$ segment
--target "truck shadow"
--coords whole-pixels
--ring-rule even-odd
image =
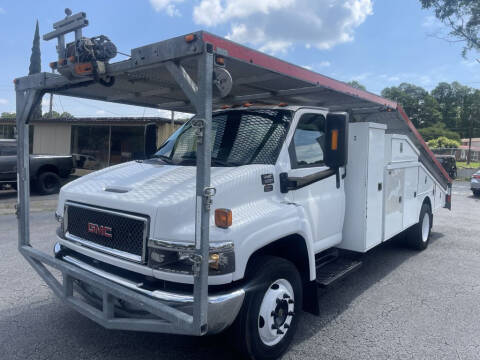
[[[67,353],[71,358],[132,359],[193,359],[234,358],[235,356],[226,333],[202,338],[174,335],[107,330],[79,314],[50,294],[48,299],[39,303],[30,303],[0,311],[0,323],[3,329],[9,329],[2,336],[4,342],[10,344],[2,356],[9,359],[39,358],[64,359]],[[361,267],[358,271],[331,287],[321,291],[320,298],[321,315],[317,317],[303,312],[293,346],[300,344],[319,333],[346,310],[362,294],[388,275],[406,261],[420,253],[402,247],[402,237],[398,237],[366,253]],[[443,237],[443,233],[432,233],[430,246]]]
[[[343,312],[349,308],[354,301],[370,288],[386,277],[400,266],[411,258],[422,253],[411,249],[405,246],[405,234],[400,234],[389,241],[371,250],[362,257],[362,265],[359,270],[331,286],[325,289],[319,289],[320,316],[318,317],[307,313],[303,313],[303,318],[298,329],[298,335],[294,341],[294,345],[305,341],[319,332],[340,316]],[[432,232],[429,247],[434,246],[435,242],[444,237],[444,233]]]

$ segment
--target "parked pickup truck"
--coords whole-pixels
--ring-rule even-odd
[[[67,178],[74,170],[74,166],[72,156],[42,155],[30,155],[30,172],[32,184],[37,191],[42,194],[52,194],[59,191],[61,184],[61,178]],[[10,140],[2,139],[0,142],[0,188],[8,184],[16,189],[17,175],[17,146],[15,140]]]
[[[386,125],[366,122],[347,125],[347,114],[331,114],[323,108],[291,106],[261,106],[226,110],[214,113],[212,123],[212,185],[217,190],[212,205],[214,216],[211,220],[209,272],[209,333],[219,332],[232,325],[242,333],[237,340],[258,342],[258,348],[280,353],[289,343],[297,324],[297,315],[306,303],[318,304],[313,286],[325,286],[359,266],[358,255],[406,230],[408,245],[420,250],[428,246],[434,211],[445,204],[445,194],[418,160],[419,152],[405,135],[385,134]],[[57,235],[56,253],[58,258],[180,308],[191,306],[188,294],[193,280],[191,251],[195,237],[195,167],[196,141],[195,129],[190,121],[171,136],[151,159],[125,163],[95,172],[69,183],[61,189],[57,212],[61,225]],[[102,293],[86,283],[78,282],[81,293],[93,303],[101,301]],[[136,304],[118,303],[118,310],[126,313],[140,311]]]

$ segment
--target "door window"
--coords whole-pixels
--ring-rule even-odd
[[[290,146],[290,155],[292,168],[296,168],[320,166],[324,164],[325,125],[325,117],[321,114],[304,114],[301,117],[296,128],[292,142]]]

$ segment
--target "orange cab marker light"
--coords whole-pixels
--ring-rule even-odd
[[[216,59],[215,60],[218,65],[225,65],[225,58],[222,56],[216,56]]]
[[[19,80],[18,79],[14,79],[13,82],[14,84],[18,84],[19,82]]]
[[[338,148],[338,130],[332,130],[331,137],[331,150],[337,150]]]
[[[243,106],[246,107],[250,107],[254,104],[250,103],[246,102],[248,103],[244,103]]]
[[[195,34],[190,34],[185,36],[185,40],[188,44],[189,43],[195,40],[196,37]]]
[[[215,212],[215,225],[218,227],[226,229],[232,225],[232,211],[229,209],[216,209]]]
[[[228,109],[231,107],[228,105],[225,105],[221,106],[221,109]]]
[[[284,102],[282,102],[277,105],[280,107],[284,107],[288,106],[288,103]]]

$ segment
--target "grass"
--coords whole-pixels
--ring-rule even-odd
[[[467,163],[465,162],[460,162],[460,161],[455,164],[457,164],[457,168],[468,169],[475,169],[480,168],[480,162],[469,162],[471,163],[467,165]]]

